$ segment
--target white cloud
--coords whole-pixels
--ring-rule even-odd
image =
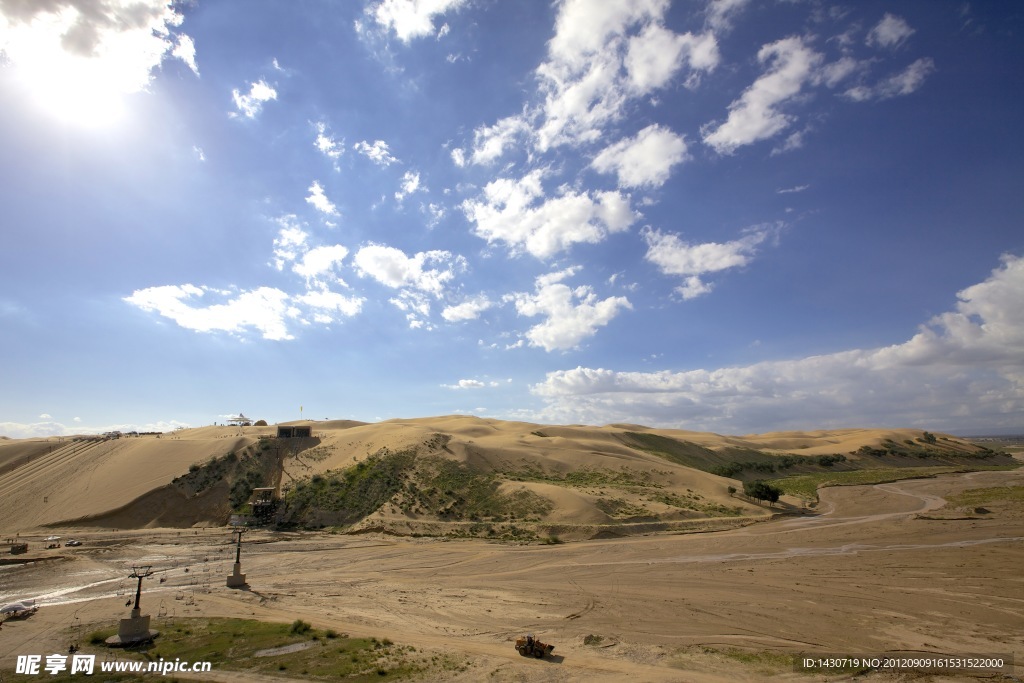
[[[547,63],[538,68],[538,74],[541,78],[545,99],[543,107],[544,120],[537,132],[537,148],[543,152],[559,145],[589,143],[598,139],[605,124],[620,117],[627,100],[626,93],[616,82],[620,68],[620,58],[613,48],[605,52],[593,54],[587,62],[585,70],[580,73],[564,74],[558,72],[561,65]]]
[[[627,188],[654,187],[662,185],[667,181],[672,167],[688,159],[687,148],[684,138],[661,126],[654,124],[640,131],[636,137],[622,140],[604,149],[592,162],[591,166],[601,173],[616,173],[619,186]]]
[[[493,381],[486,383],[482,381],[473,379],[461,379],[455,384],[441,384],[443,388],[458,390],[473,389],[477,389],[500,386],[500,383]]]
[[[28,86],[34,98],[51,114],[74,122],[97,124],[109,121],[118,110],[123,96],[145,90],[153,78],[153,70],[168,56],[181,59],[197,74],[194,45],[189,35],[170,33],[184,19],[167,0],[140,0],[130,3],[115,0],[41,1],[3,2],[0,6],[0,51]]]
[[[886,12],[883,18],[868,34],[866,41],[867,45],[887,48],[896,47],[903,43],[907,38],[915,32],[904,19]]]
[[[324,287],[324,277],[331,275],[331,280],[335,283],[345,285],[344,281],[335,273],[350,251],[344,246],[337,244],[311,247],[309,243],[310,236],[299,223],[295,215],[285,215],[275,221],[280,227],[277,237],[273,240],[273,258],[271,263],[277,271],[282,271],[286,265],[291,265],[291,270],[305,279],[307,286]]]
[[[527,317],[544,316],[544,321],[529,329],[525,335],[530,345],[542,347],[546,351],[562,350],[575,348],[585,339],[595,335],[600,327],[607,325],[622,309],[632,309],[631,303],[624,297],[611,297],[599,301],[590,286],[571,287],[561,282],[577,273],[575,267],[536,278],[534,293],[516,293],[508,296],[514,302],[518,315]]]
[[[362,276],[371,278],[391,288],[398,289],[408,288],[437,297],[441,296],[447,283],[455,277],[456,271],[465,268],[465,260],[446,251],[436,250],[418,253],[410,257],[399,249],[389,246],[371,243],[359,249],[354,258],[355,264]],[[438,264],[440,268],[427,268],[432,264]]]
[[[277,270],[281,271],[288,262],[293,262],[303,253],[308,250],[307,240],[309,236],[298,223],[295,215],[288,215],[275,220],[282,227],[273,242],[273,253],[274,257],[272,263]]]
[[[193,72],[197,76],[199,76],[199,70],[195,59],[196,51],[193,39],[189,35],[182,34],[177,37],[177,43],[172,51],[172,55],[185,63]]]
[[[335,314],[339,314],[344,317],[351,317],[357,315],[361,310],[365,299],[357,296],[346,296],[324,288],[308,290],[305,294],[294,297],[296,302],[305,304],[314,310],[314,314],[317,322],[324,324],[336,321]]]
[[[429,228],[433,228],[437,226],[446,214],[446,209],[441,205],[434,203],[430,203],[426,205],[421,205],[421,210],[427,217],[427,224]]]
[[[787,136],[782,142],[774,147],[771,152],[771,156],[775,156],[781,154],[801,148],[804,146],[806,134],[809,132],[809,127],[802,130],[795,131]]]
[[[665,0],[643,0],[627,3],[568,0],[560,4],[554,35],[549,44],[548,59],[536,69],[544,102],[535,114],[542,120],[533,140],[540,151],[566,144],[575,145],[597,140],[606,124],[623,116],[625,107],[632,99],[667,85],[685,64],[696,74],[714,69],[720,60],[713,34],[675,34],[663,26],[663,17],[669,3]]]
[[[306,198],[306,202],[312,205],[319,211],[328,215],[335,216],[339,215],[337,208],[326,196],[323,188],[318,181],[314,181],[308,189],[311,194]]]
[[[202,148],[194,145],[192,148],[197,160],[201,162],[205,162],[206,158],[205,154]]]
[[[852,350],[785,361],[766,361],[747,366],[683,371],[628,372],[580,367],[549,373],[544,381],[531,389],[548,403],[538,417],[552,422],[581,422],[595,424],[626,421],[661,426],[739,433],[771,430],[865,426],[915,427],[930,429],[1005,429],[1019,426],[1024,415],[1024,311],[1024,259],[1007,256],[987,280],[959,292],[956,310],[935,317],[911,339],[888,347]]]
[[[371,144],[364,141],[357,142],[354,146],[355,150],[367,157],[377,164],[385,167],[398,161],[395,157],[391,155],[388,145],[385,141],[377,140]]]
[[[450,154],[453,162],[456,166],[461,168],[466,166],[465,151],[460,148],[455,148],[451,150]]]
[[[304,288],[294,295],[277,288],[264,286],[246,290],[233,287],[226,290],[189,284],[160,286],[137,290],[122,300],[145,311],[155,312],[184,328],[200,332],[225,332],[241,338],[254,331],[269,340],[290,340],[295,338],[289,330],[289,324],[326,324],[360,313],[365,299],[359,296],[342,294],[331,290],[332,285],[347,286],[338,273],[350,250],[339,244],[311,247],[309,235],[294,215],[286,215],[274,220],[280,229],[273,241],[273,256],[270,263],[279,273],[289,266],[291,271],[304,279]]]
[[[406,196],[418,191],[426,191],[426,188],[421,186],[420,181],[420,176],[418,172],[408,171],[403,174],[400,186],[400,190],[395,192],[394,196],[397,202],[401,203]]]
[[[540,104],[527,106],[522,114],[503,118],[493,125],[475,130],[472,161],[478,164],[490,164],[523,140],[541,153],[564,145],[577,146],[599,140],[607,124],[622,119],[631,101],[669,85],[682,70],[687,72],[686,87],[695,87],[701,75],[715,69],[720,61],[716,37],[711,32],[677,34],[664,26],[664,15],[669,5],[668,0],[635,0],[631,2],[595,2],[591,0],[565,0],[559,3],[554,35],[549,42],[547,59],[535,69]],[[468,160],[464,151],[452,151],[453,161],[460,167]]]
[[[851,57],[845,56],[834,62],[830,63],[823,66],[816,77],[818,81],[831,88],[837,85],[860,68],[861,64]]]
[[[847,97],[855,101],[882,100],[913,93],[923,85],[924,81],[935,69],[934,62],[929,58],[922,58],[917,60],[902,71],[889,77],[872,86],[855,86],[844,93]]]
[[[349,252],[347,248],[341,245],[324,245],[306,251],[302,256],[293,266],[292,271],[309,281],[318,281],[331,272],[342,262]],[[340,278],[335,280],[340,282]]]
[[[451,10],[457,9],[465,4],[466,0],[384,0],[368,7],[367,11],[378,25],[387,30],[393,30],[398,38],[405,43],[409,43],[412,39],[435,35],[440,39],[442,32],[447,33],[446,25],[439,31],[435,32],[434,18]]]
[[[753,257],[759,245],[778,230],[778,226],[759,226],[740,239],[724,243],[714,243],[690,244],[682,240],[676,235],[647,228],[642,234],[649,248],[644,259],[656,265],[663,274],[684,277],[684,284],[676,290],[687,300],[711,291],[711,286],[701,280],[701,276],[733,268],[745,266]]]
[[[458,322],[477,319],[485,311],[494,305],[486,296],[480,295],[456,305],[446,307],[441,314],[444,319],[450,322]]]
[[[708,4],[707,11],[707,22],[710,27],[716,31],[723,32],[732,29],[732,23],[736,16],[748,4],[749,0],[713,0]]]
[[[549,44],[549,58],[566,71],[578,71],[584,67],[588,58],[605,50],[610,40],[614,37],[623,35],[628,27],[636,24],[660,20],[668,5],[667,0],[641,0],[627,3],[605,2],[591,2],[587,0],[567,0],[561,3],[556,21],[555,34]]]
[[[545,198],[541,182],[545,172],[539,169],[518,180],[501,178],[486,185],[481,199],[464,201],[461,206],[468,220],[476,224],[475,233],[490,243],[498,241],[505,242],[513,252],[524,250],[538,258],[545,259],[578,243],[598,243],[609,234],[624,231],[637,219],[630,207],[630,197],[617,192],[581,193],[566,189],[558,197]]]
[[[332,160],[336,160],[344,153],[344,147],[343,143],[336,141],[327,131],[327,125],[323,122],[316,122],[315,127],[317,132],[317,136],[314,144],[319,151]]]
[[[677,34],[658,24],[652,23],[647,25],[641,33],[629,39],[624,62],[630,88],[635,94],[642,95],[663,87],[673,78],[686,61],[694,71],[711,71],[719,64],[720,56],[715,36],[711,33],[696,35],[691,33]]]
[[[47,420],[51,420],[53,419],[51,415],[47,413],[43,413],[39,415],[39,419]]]
[[[232,97],[239,114],[232,113],[232,116],[242,115],[251,119],[255,118],[261,111],[264,103],[277,99],[277,92],[262,79],[251,84],[248,94],[243,94],[239,89],[233,89]]]
[[[173,285],[159,286],[134,291],[125,301],[145,311],[155,312],[172,320],[182,327],[200,332],[224,331],[241,336],[249,327],[259,332],[263,338],[271,340],[287,340],[295,338],[288,332],[285,318],[287,313],[289,296],[284,292],[275,288],[262,287],[249,291],[223,291],[186,284],[181,286]],[[205,301],[210,298],[225,299],[224,303],[215,303],[205,306],[195,305],[200,301]]]
[[[477,128],[474,132],[474,145],[471,159],[474,164],[489,164],[501,157],[505,150],[512,145],[520,137],[530,132],[530,126],[522,116],[511,116],[500,120],[494,126]],[[460,167],[466,165],[463,150],[453,150],[453,161]]]
[[[804,191],[810,188],[809,183],[804,185],[800,185],[789,188],[786,188],[777,190],[777,194],[784,194],[799,193]]]
[[[772,137],[786,128],[791,124],[793,118],[779,111],[779,107],[797,95],[806,83],[815,76],[815,71],[822,59],[821,55],[806,46],[800,37],[791,37],[763,46],[758,53],[758,62],[768,65],[768,70],[763,74],[736,100],[730,104],[728,119],[716,127],[710,124],[701,127],[703,141],[721,154],[731,154],[739,147]]]

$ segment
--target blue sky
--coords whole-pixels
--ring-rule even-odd
[[[1013,3],[764,1],[502,2],[490,0],[259,1],[0,0],[0,117],[4,266],[0,271],[0,434],[13,437],[207,425],[240,411],[272,422],[305,418],[376,420],[458,413],[550,423],[630,422],[734,434],[839,427],[911,427],[967,433],[1019,432],[1024,424],[1024,180],[1023,10]]]

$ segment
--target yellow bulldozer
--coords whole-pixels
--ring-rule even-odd
[[[526,636],[517,638],[515,642],[515,648],[521,656],[527,657],[532,656],[536,658],[542,658],[553,651],[555,645],[546,644],[534,638],[533,634],[527,634]]]

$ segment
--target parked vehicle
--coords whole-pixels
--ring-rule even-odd
[[[515,647],[521,656],[532,656],[536,658],[542,658],[553,651],[555,645],[545,644],[534,638],[532,634],[528,634],[524,637],[518,638],[515,642]]]

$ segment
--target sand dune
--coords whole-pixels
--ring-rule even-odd
[[[728,452],[732,449],[808,455],[856,452],[858,448],[891,442],[913,442],[923,434],[916,430],[837,430],[733,436],[627,425],[585,426],[544,425],[455,415],[368,423],[342,420],[301,423],[311,425],[315,439],[301,445],[276,443],[282,467],[279,479],[286,490],[319,475],[341,472],[377,453],[416,450],[418,458],[438,458],[459,463],[482,476],[499,476],[502,491],[526,490],[551,502],[551,510],[536,521],[553,524],[673,520],[715,515],[713,506],[728,506],[738,518],[765,516],[765,509],[730,496],[726,488],[736,482],[678,463],[623,438],[628,433],[654,435],[696,445],[710,452]],[[6,440],[0,444],[0,529],[8,533],[77,520],[122,527],[137,527],[223,523],[230,511],[225,502],[233,480],[204,492],[173,486],[175,480],[231,452],[241,458],[256,453],[261,437],[274,437],[277,427],[241,427],[210,426],[153,436],[112,439],[48,439]],[[366,521],[370,525],[431,520],[430,514],[402,512],[395,506],[383,507]],[[693,502],[692,509],[671,507],[682,496]],[[592,473],[590,486],[581,484],[581,473]],[[949,444],[972,448],[950,438]]]
[[[87,440],[52,439],[44,442],[34,441],[21,448],[22,442],[15,440],[2,445],[19,465],[0,476],[0,517],[4,531],[12,531],[105,513],[117,509],[154,490],[170,484],[174,478],[187,472],[190,467],[255,442],[256,435],[238,435],[233,429],[208,427],[165,435],[95,441]],[[152,520],[140,520],[139,526],[146,526]]]

